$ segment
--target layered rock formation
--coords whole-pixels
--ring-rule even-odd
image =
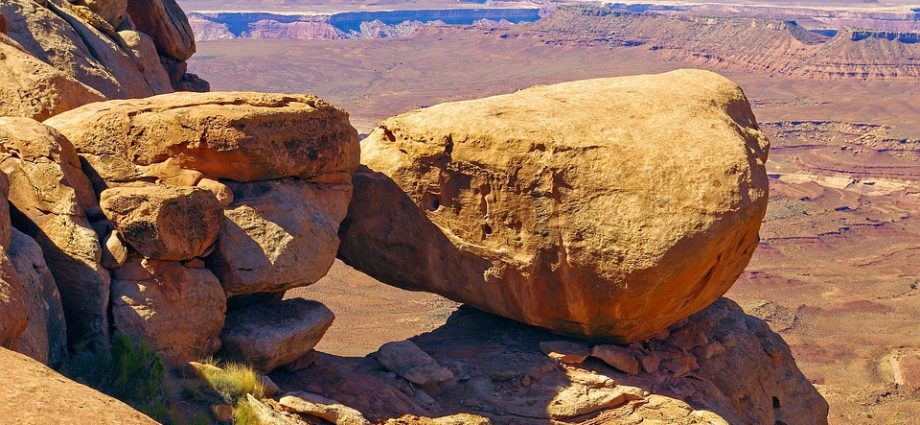
[[[355,175],[355,197],[342,230],[341,257],[349,264],[383,281],[406,289],[431,291],[500,315],[566,333],[628,342],[641,340],[709,305],[729,288],[746,265],[758,242],[758,231],[767,206],[767,139],[758,128],[742,90],[721,76],[703,71],[679,71],[658,75],[582,81],[532,88],[510,95],[440,105],[387,119],[362,143],[362,161],[370,168]]]
[[[351,198],[351,175],[358,163],[358,138],[345,113],[315,97],[256,93],[177,93],[136,100],[111,101],[83,106],[45,121],[61,139],[71,141],[90,179],[83,184],[94,204],[91,227],[105,244],[98,261],[113,272],[111,317],[117,330],[145,340],[173,364],[208,356],[224,346],[225,356],[268,371],[300,357],[315,345],[333,320],[331,312],[319,313],[316,320],[306,320],[319,307],[299,308],[297,303],[279,302],[275,294],[317,282],[332,266],[339,242],[337,232]],[[256,309],[256,313],[228,311],[228,298],[239,295],[262,297],[229,304]]]

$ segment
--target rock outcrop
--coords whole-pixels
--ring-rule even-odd
[[[29,356],[45,365],[60,366],[67,358],[67,329],[60,294],[53,276],[44,259],[40,246],[32,239],[13,228],[13,236],[8,254],[20,279],[24,295],[23,299],[28,308],[28,319],[27,326],[14,350]]]
[[[191,268],[178,262],[166,261],[151,261],[133,258],[115,271],[112,286],[112,314],[114,327],[124,333],[148,342],[153,348],[162,353],[167,363],[174,364],[205,358],[215,353],[221,346],[219,335],[225,323],[226,298],[218,280],[209,270],[202,268]]]
[[[295,177],[315,183],[347,183],[357,164],[359,154],[356,131],[351,127],[346,113],[313,96],[255,93],[180,93],[143,99],[106,102],[89,105],[56,116],[45,123],[62,132],[74,145],[92,169],[97,190],[123,183],[161,178],[160,172],[167,160],[184,170],[193,170],[213,179],[228,179],[240,182]]]
[[[13,221],[19,229],[37,241],[60,291],[68,324],[68,337],[71,344],[85,341],[94,343],[104,339],[108,333],[109,272],[100,265],[102,251],[99,239],[91,226],[87,213],[98,213],[99,207],[88,179],[82,172],[78,155],[69,141],[56,131],[30,119],[22,118],[0,118],[0,168],[9,178],[11,190],[9,200],[14,209]]]
[[[90,388],[72,381],[27,356],[0,348],[0,362],[5,366],[0,374],[0,385],[5,389],[0,395],[0,410],[3,414],[0,422],[7,424],[30,425],[67,424],[109,424],[132,425],[157,425],[156,421],[133,409],[124,403]]]
[[[8,206],[6,201],[9,190],[9,183],[5,174],[0,173],[0,347],[13,348],[18,347],[22,333],[26,330],[29,312],[25,294],[22,284],[13,264],[8,255],[12,240],[12,230]]]
[[[0,84],[0,116],[11,116],[33,118],[37,120],[43,120],[51,116],[92,102],[106,99],[101,93],[83,84],[71,76],[29,54],[18,43],[0,33],[0,74],[5,75]]]
[[[320,340],[333,321],[334,315],[327,307],[320,303],[301,299],[291,299],[282,301],[253,306],[228,312],[226,325],[220,335],[223,347],[219,354],[221,358],[240,362],[251,365],[258,371],[266,372],[274,370],[278,367],[295,361],[311,350]]]
[[[641,340],[707,306],[730,287],[747,263],[758,242],[758,231],[767,206],[767,139],[758,128],[743,91],[730,81],[711,72],[686,70],[657,75],[591,80],[536,87],[513,94],[472,101],[443,104],[384,120],[362,144],[362,160],[370,169],[355,175],[355,198],[341,232],[340,258],[382,281],[408,289],[431,291],[513,319],[567,333],[627,342]]]
[[[465,423],[415,417],[437,418],[458,412],[484,417],[496,424],[514,423],[524,425],[554,423],[601,424],[640,423],[659,424],[827,424],[828,405],[797,368],[787,345],[759,319],[747,315],[734,303],[724,298],[647,341],[617,348],[640,362],[643,367],[635,374],[626,373],[592,357],[579,364],[564,363],[541,352],[539,343],[560,340],[558,335],[463,307],[440,328],[412,339],[415,345],[460,378],[441,385],[438,392],[431,392],[386,372],[375,357],[349,358],[318,354],[314,364],[291,375],[272,374],[283,391],[304,391],[322,396],[359,411],[373,423],[414,424]]]

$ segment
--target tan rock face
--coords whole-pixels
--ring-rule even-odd
[[[65,423],[90,424],[157,425],[155,421],[117,400],[90,388],[72,381],[27,356],[0,348],[0,361],[4,366],[4,373],[0,374],[0,383],[5,389],[0,395],[0,411],[4,412],[3,419],[5,423],[24,425],[39,425]]]
[[[215,251],[208,259],[208,265],[219,277],[228,295],[236,295],[261,292],[276,292],[312,284],[325,276],[334,261],[339,242],[337,234],[339,226],[346,213],[351,195],[351,185],[320,185],[293,179],[233,184],[235,202],[224,212],[226,218]]]
[[[20,343],[20,338],[27,326],[29,312],[25,294],[19,277],[12,262],[7,255],[5,248],[0,251],[0,347],[17,348]]]
[[[145,269],[139,258],[133,258],[115,272],[112,284],[112,316],[115,327],[126,334],[135,336],[147,342],[164,356],[168,363],[175,364],[209,356],[218,350],[221,344],[218,336],[224,324],[224,315],[226,311],[226,298],[216,277],[209,270],[186,268],[179,262],[149,261]]]
[[[104,95],[25,52],[16,42],[6,36],[0,35],[0,72],[4,77],[0,82],[0,115],[33,118],[39,120],[43,120],[53,115],[93,102],[104,100]]]
[[[43,252],[45,260],[60,290],[65,313],[69,324],[68,330],[70,343],[101,338],[108,334],[107,308],[109,296],[109,273],[100,264],[102,250],[98,237],[92,228],[87,217],[87,210],[97,210],[96,199],[88,180],[81,170],[79,159],[72,145],[56,131],[30,119],[20,118],[0,118],[0,169],[9,176],[11,188],[9,200],[17,212],[14,218],[18,228],[38,242]]]
[[[137,187],[116,187],[103,191],[100,196],[100,206],[104,214],[114,225],[120,237],[144,257],[153,259],[178,261],[189,260],[202,255],[217,239],[223,219],[222,209],[213,193],[204,189],[161,185],[146,185]]]
[[[355,177],[355,198],[343,229],[340,256],[356,268],[389,283],[409,289],[432,291],[510,318],[568,333],[626,341],[640,340],[701,309],[725,292],[745,267],[758,242],[758,230],[767,205],[767,139],[759,130],[744,94],[733,82],[710,72],[686,70],[657,75],[581,81],[531,88],[514,94],[473,101],[444,104],[384,120],[362,144],[362,161],[379,174],[359,172]]]
[[[108,102],[89,105],[54,117],[46,122],[68,136],[96,173],[97,191],[108,185],[155,178],[156,166],[170,159],[180,168],[199,171],[209,178],[248,181],[295,177],[318,183],[345,183],[357,165],[359,152],[356,132],[349,123],[347,114],[312,96],[253,93],[176,93],[146,99]]]
[[[127,8],[128,0],[78,0],[73,3],[87,6],[93,12],[98,15],[114,28],[117,28],[124,21],[127,16]]]
[[[333,313],[321,303],[297,298],[266,305],[261,305],[230,311],[227,315],[226,324],[220,336],[223,344],[219,356],[224,359],[250,364],[258,371],[267,372],[298,359],[311,350],[320,340],[334,319]]]
[[[133,55],[135,60],[140,66],[145,80],[153,92],[158,93],[167,93],[173,91],[172,85],[168,74],[166,70],[160,62],[156,47],[152,39],[147,35],[141,32],[130,30],[118,31],[118,34],[125,45]]]
[[[336,425],[369,425],[370,423],[359,411],[343,405],[334,400],[328,399],[319,395],[305,392],[294,392],[286,394],[280,398],[279,403],[284,409],[293,413],[304,414],[324,419]]]
[[[137,29],[151,36],[161,54],[179,61],[184,61],[192,56],[195,51],[195,41],[191,27],[185,14],[174,0],[130,0],[127,6],[127,11]]]
[[[67,340],[66,325],[60,295],[52,274],[46,264],[40,246],[32,239],[14,228],[12,241],[8,253],[22,284],[25,302],[28,307],[28,323],[15,351],[25,354],[42,363],[54,366],[59,365],[67,358]]]

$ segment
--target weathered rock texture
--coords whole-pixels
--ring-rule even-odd
[[[759,319],[747,315],[730,300],[722,299],[650,340],[620,348],[641,361],[643,368],[633,376],[613,368],[594,358],[579,364],[565,364],[546,355],[538,348],[541,342],[559,340],[558,335],[463,307],[440,328],[412,339],[419,347],[462,379],[441,384],[439,393],[429,393],[387,373],[373,356],[354,358],[317,354],[315,364],[292,375],[272,374],[283,390],[313,392],[355,409],[376,424],[397,417],[392,423],[426,424],[463,423],[432,420],[406,420],[411,416],[438,417],[460,412],[484,416],[496,424],[540,425],[550,423],[597,424],[750,424],[827,424],[828,405],[797,368],[787,345]]]
[[[472,101],[443,104],[385,120],[362,144],[362,160],[372,171],[355,174],[355,198],[342,231],[341,257],[354,267],[388,283],[408,289],[432,291],[506,317],[568,333],[626,341],[641,340],[709,305],[728,289],[746,265],[757,244],[759,227],[767,206],[767,139],[758,128],[743,91],[727,79],[707,71],[682,70],[658,75],[591,80],[536,87],[513,94]]]
[[[224,325],[226,308],[226,298],[218,280],[209,270],[201,268],[189,268],[178,262],[160,261],[146,261],[146,269],[140,259],[134,258],[115,271],[112,286],[112,314],[114,326],[124,333],[144,340],[163,355],[168,363],[174,364],[204,358],[216,352],[221,346],[219,334]]]
[[[312,349],[320,340],[334,320],[334,314],[327,308],[318,302],[301,299],[291,299],[269,304],[263,304],[232,311],[228,313],[225,327],[221,333],[223,348],[219,354],[221,358],[249,364],[259,371],[266,372],[296,360]]]
[[[0,348],[0,364],[3,364],[3,371],[0,375],[0,384],[4,389],[0,394],[0,410],[3,414],[0,422],[6,424],[29,425],[74,424],[157,425],[155,421],[117,400],[90,388],[72,381],[27,356]]]
[[[22,284],[25,303],[28,307],[28,324],[15,350],[47,365],[58,366],[67,358],[67,341],[66,324],[60,295],[52,274],[45,262],[41,248],[35,241],[14,228],[12,240],[8,253]]]
[[[0,72],[4,77],[0,82],[0,115],[33,118],[39,120],[43,120],[53,115],[93,102],[103,100],[104,96],[97,91],[81,83],[72,77],[24,51],[20,45],[8,37],[0,34]]]
[[[276,292],[312,284],[325,276],[334,261],[339,242],[337,231],[346,213],[351,196],[351,188],[349,184],[327,185],[310,183],[293,179],[232,184],[234,201],[224,212],[226,219],[214,253],[208,258],[208,263],[221,280],[228,295],[235,295],[262,292]]]
[[[90,225],[86,212],[98,209],[95,195],[86,176],[82,173],[78,156],[72,145],[56,131],[30,119],[22,118],[0,118],[0,168],[9,178],[11,190],[9,200],[14,209],[14,222],[19,229],[38,242],[59,289],[68,323],[68,336],[71,343],[104,338],[108,333],[107,309],[109,296],[109,272],[100,265],[101,249],[98,237]]]
[[[24,290],[19,276],[16,271],[13,263],[8,256],[12,240],[12,227],[10,223],[9,207],[6,201],[9,190],[9,183],[5,174],[0,173],[0,347],[4,347],[14,349],[18,347],[20,342],[20,337],[27,327],[29,311]]]
[[[356,132],[349,123],[348,114],[313,96],[254,93],[178,93],[145,99],[117,101],[88,105],[52,118],[46,124],[58,129],[71,141],[93,170],[97,190],[122,183],[160,178],[159,174],[168,158],[176,166],[186,170],[195,170],[210,178],[249,181],[296,177],[316,183],[347,183],[358,162],[359,151]]]
[[[100,196],[100,206],[103,212],[116,228],[120,237],[144,257],[162,260],[189,260],[202,255],[217,239],[223,219],[222,209],[213,193],[205,189],[159,185],[147,185],[136,187],[116,187],[103,191]]]

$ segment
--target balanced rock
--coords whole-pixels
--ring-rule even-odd
[[[0,384],[4,389],[0,394],[0,410],[3,414],[0,422],[5,424],[28,425],[73,424],[157,425],[155,421],[118,400],[88,387],[70,380],[42,364],[24,355],[0,348],[0,362],[4,369],[0,376]]]
[[[181,187],[162,185],[116,187],[103,191],[100,196],[100,205],[104,214],[114,225],[120,237],[144,257],[153,259],[178,261],[189,260],[202,255],[217,239],[223,219],[222,209],[215,195],[208,190],[192,187]]]
[[[81,83],[71,76],[34,57],[23,50],[22,46],[0,33],[0,72],[4,77],[0,82],[0,116],[8,116],[32,118],[42,120],[59,113],[90,103],[106,99],[101,93]]]
[[[67,339],[66,324],[60,294],[51,272],[45,262],[41,248],[34,240],[13,228],[12,241],[8,253],[22,284],[24,301],[28,308],[28,321],[27,326],[19,341],[16,351],[27,355],[44,364],[55,366],[61,365],[67,358]]]
[[[346,184],[336,185],[314,184],[295,179],[232,184],[234,201],[224,212],[226,219],[213,254],[208,259],[209,266],[218,275],[228,295],[235,295],[266,292],[277,292],[312,284],[324,277],[334,262],[339,243],[338,234],[339,225],[345,216],[351,196],[351,186]]]
[[[124,265],[115,271],[112,286],[112,314],[114,325],[120,331],[145,341],[162,354],[168,363],[173,364],[206,357],[216,352],[221,346],[219,335],[224,325],[226,308],[226,298],[216,277],[206,269],[187,268],[178,262],[141,260],[133,257]]]
[[[493,313],[562,332],[623,342],[641,340],[707,306],[730,288],[756,249],[760,224],[766,210],[768,182],[764,165],[769,141],[759,129],[742,90],[730,81],[709,71],[683,70],[664,74],[580,81],[532,88],[508,95],[439,105],[384,120],[362,144],[362,161],[372,170],[355,175],[355,198],[341,232],[340,258],[381,281],[408,289],[431,291]]]
[[[184,61],[193,55],[196,49],[194,36],[187,17],[178,4],[173,0],[130,0],[127,5],[127,12],[138,30],[151,36],[159,52],[163,55],[178,61]]]
[[[218,355],[225,360],[230,360],[252,365],[258,371],[267,372],[298,359],[311,350],[320,340],[334,320],[334,314],[323,304],[298,298],[294,298],[267,305],[263,304],[228,312],[225,326],[220,335],[223,345]]]
[[[38,243],[60,291],[68,326],[69,340],[72,343],[103,338],[108,332],[109,272],[100,265],[102,250],[99,239],[87,218],[87,211],[98,210],[95,195],[86,176],[82,173],[79,157],[70,142],[55,130],[27,118],[0,118],[0,168],[8,176],[11,187],[9,201],[15,209],[14,220],[18,228]]]
[[[56,116],[45,122],[67,136],[91,168],[96,188],[100,191],[110,186],[158,177],[159,165],[169,160],[182,169],[198,171],[208,178],[247,181],[296,177],[316,183],[347,183],[358,162],[359,151],[357,133],[349,123],[348,114],[313,96],[254,93],[175,93],[145,99],[103,102],[85,106]]]

